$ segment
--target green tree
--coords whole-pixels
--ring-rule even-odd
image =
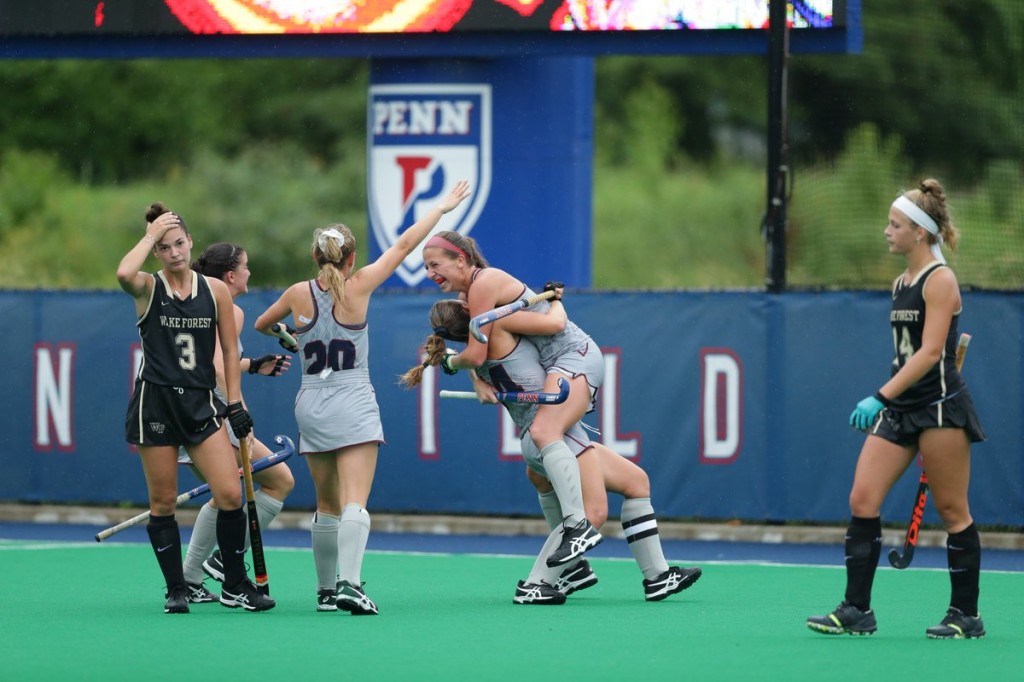
[[[906,153],[915,166],[962,182],[978,178],[987,164],[995,159],[1024,157],[1024,92],[1020,74],[1024,63],[1024,14],[1017,0],[978,0],[967,4],[958,0],[940,0],[928,3],[907,3],[900,0],[869,0],[863,9],[864,49],[862,55],[801,57],[793,59],[792,78],[794,152],[804,163],[837,157],[846,138],[857,126],[870,122],[883,136],[903,139]]]

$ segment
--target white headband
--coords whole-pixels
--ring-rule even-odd
[[[332,238],[338,241],[340,245],[344,246],[345,240],[344,236],[335,228],[331,228],[321,232],[317,240],[317,244],[321,251],[324,251],[328,238]]]
[[[934,258],[941,263],[946,262],[941,250],[940,246],[943,242],[937,223],[929,214],[903,195],[902,195],[893,202],[892,207],[900,211],[916,224],[923,228],[937,238],[937,243],[931,245],[931,251]]]

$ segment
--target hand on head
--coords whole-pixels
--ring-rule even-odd
[[[181,226],[180,220],[176,214],[168,212],[159,216],[151,223],[147,224],[146,233],[146,238],[154,243],[159,242],[167,231]]]

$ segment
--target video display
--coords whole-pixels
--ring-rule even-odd
[[[0,36],[20,36],[226,34],[266,35],[360,33],[367,34],[525,32],[591,32],[759,30],[768,26],[769,4],[768,0],[103,0],[0,0]],[[828,29],[842,26],[845,13],[844,0],[792,0],[786,4],[789,25],[794,29]]]

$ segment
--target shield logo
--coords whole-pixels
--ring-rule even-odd
[[[369,90],[368,125],[369,151],[368,195],[370,224],[378,247],[382,253],[394,244],[400,234],[426,213],[462,179],[469,181],[473,194],[452,212],[446,214],[435,231],[452,230],[464,235],[471,231],[486,203],[491,182],[491,86],[487,84],[389,84],[372,86]],[[414,287],[425,279],[421,250],[415,249],[400,266],[396,273],[409,286]]]

